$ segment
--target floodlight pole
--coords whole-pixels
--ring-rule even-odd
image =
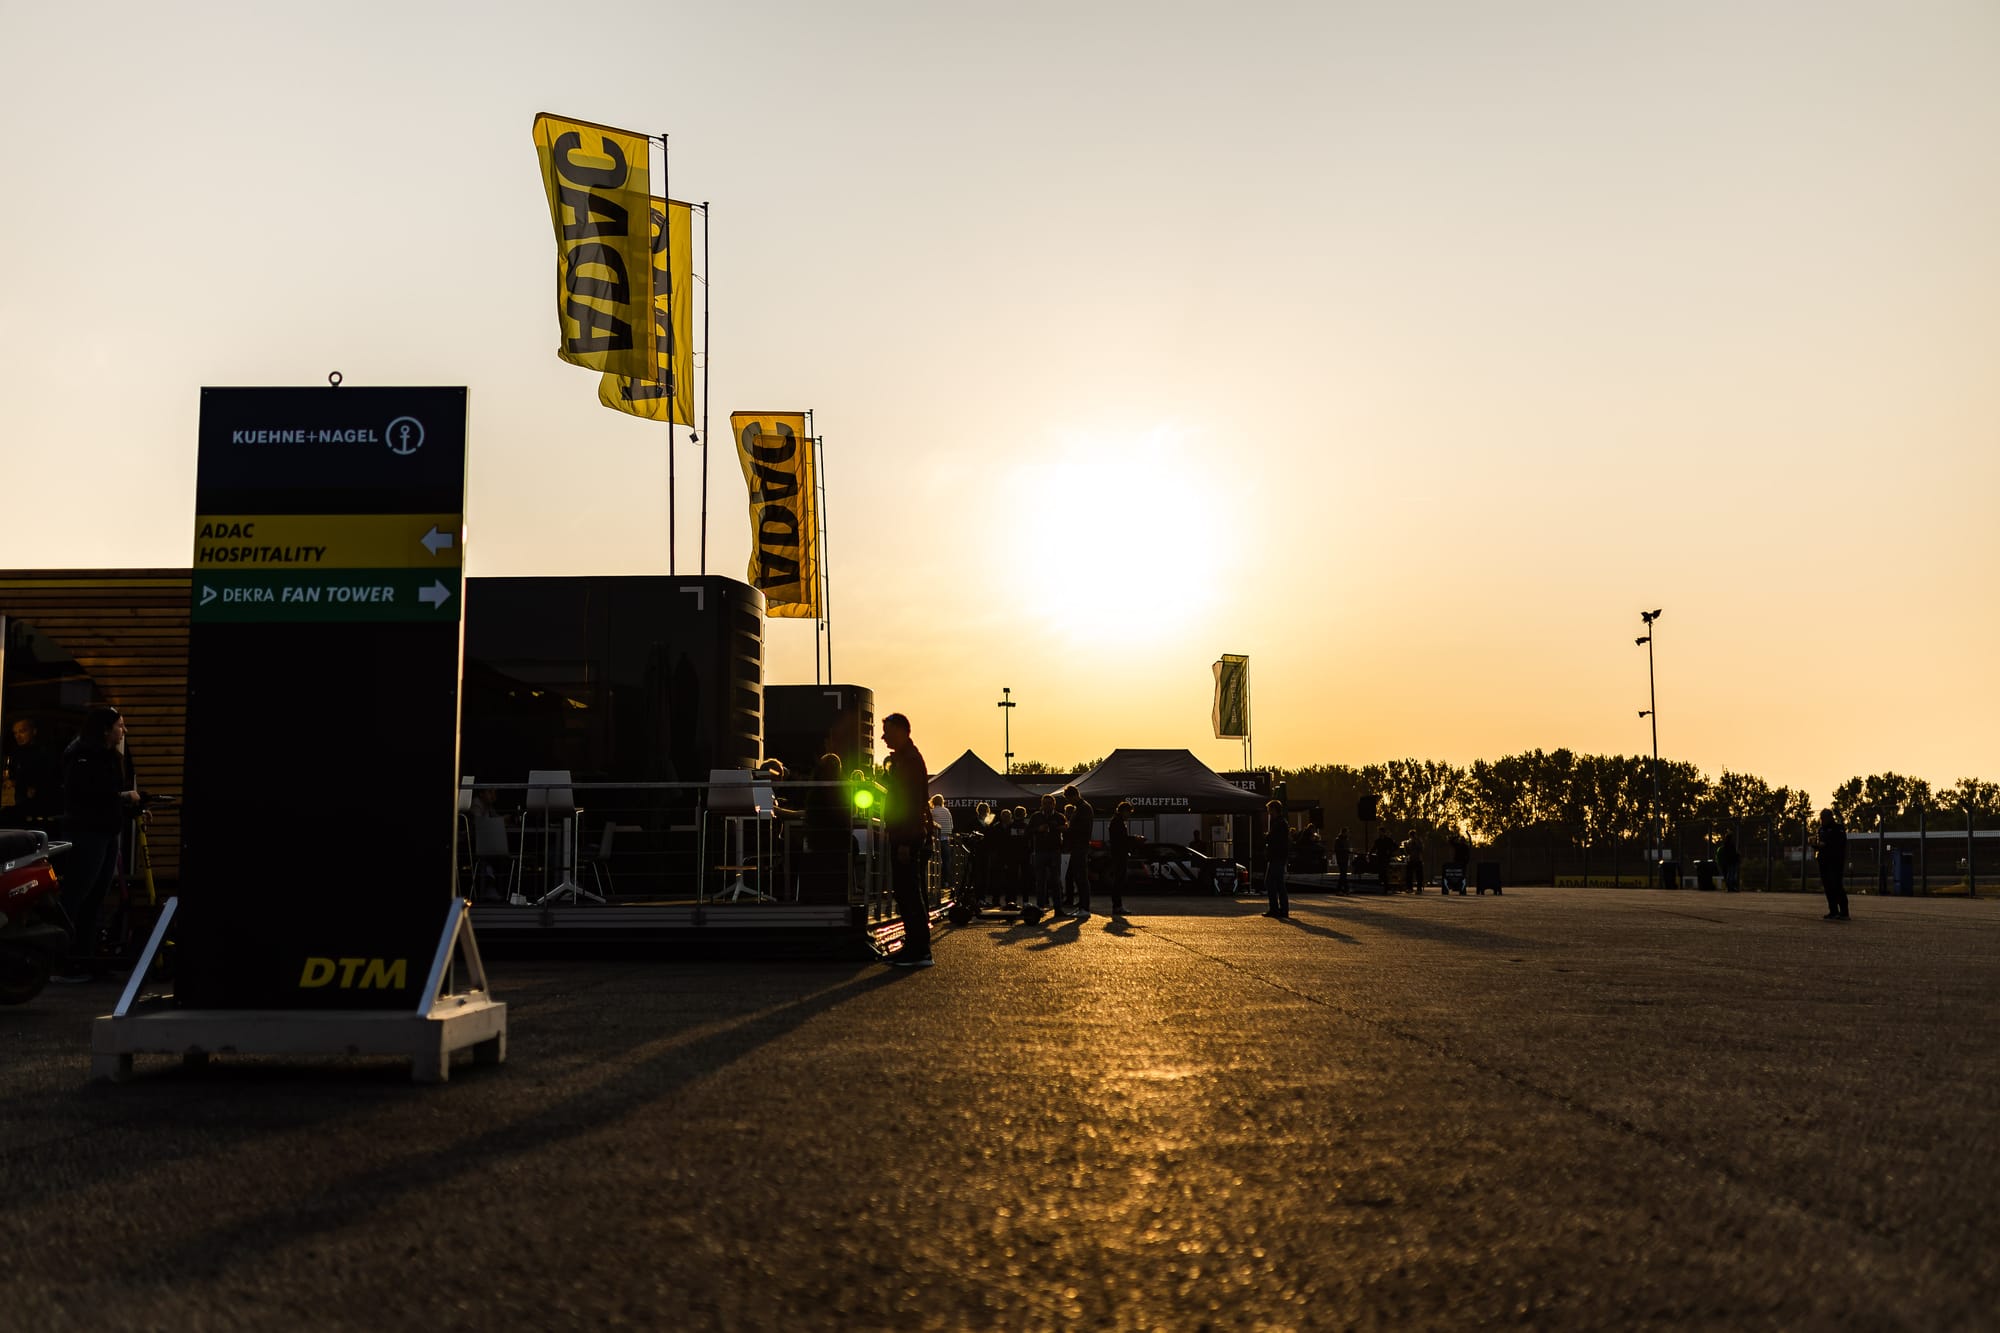
[[[1655,623],[1661,614],[1660,610],[1640,613],[1647,630],[1642,640],[1648,652],[1649,704],[1648,716],[1651,722],[1654,835],[1655,851],[1661,851],[1663,838],[1661,799],[1660,764],[1657,728],[1657,705],[1653,639],[1656,632]]]
[[[1011,711],[1007,711],[1003,711],[1003,774],[1010,775],[1013,755],[1011,748]],[[996,706],[1004,710],[1010,710],[1019,706],[1008,697],[1012,691],[1007,687],[1003,687],[1003,698]]]

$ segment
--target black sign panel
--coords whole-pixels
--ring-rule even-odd
[[[466,400],[464,388],[203,389],[191,608],[182,918],[177,924],[176,995],[183,1008],[416,1008],[456,881],[452,837],[456,792]]]

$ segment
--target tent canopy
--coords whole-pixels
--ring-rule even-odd
[[[1119,749],[1074,783],[1080,794],[1090,801],[1100,816],[1122,799],[1131,802],[1136,812],[1184,811],[1191,813],[1248,813],[1263,810],[1264,799],[1223,779],[1185,749]]]
[[[948,807],[971,807],[982,801],[994,804],[1033,803],[1036,799],[1032,794],[1000,774],[972,751],[968,751],[929,779],[929,791],[932,796],[943,796]]]

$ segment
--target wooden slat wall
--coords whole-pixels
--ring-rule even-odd
[[[63,647],[92,679],[104,698],[124,715],[141,788],[177,798],[182,794],[184,768],[190,574],[182,570],[76,570],[72,571],[0,571],[0,614],[25,621]],[[147,836],[156,878],[163,888],[178,880],[181,850],[180,820],[177,809],[155,811]]]

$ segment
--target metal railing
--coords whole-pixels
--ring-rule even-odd
[[[889,876],[888,846],[880,816],[855,808],[855,782],[792,781],[739,783],[474,782],[462,790],[455,835],[460,892],[477,903],[523,906],[696,906],[745,911],[776,905],[838,906],[854,909],[870,924],[897,916]],[[925,877],[929,902],[939,908],[948,892],[934,848]]]

